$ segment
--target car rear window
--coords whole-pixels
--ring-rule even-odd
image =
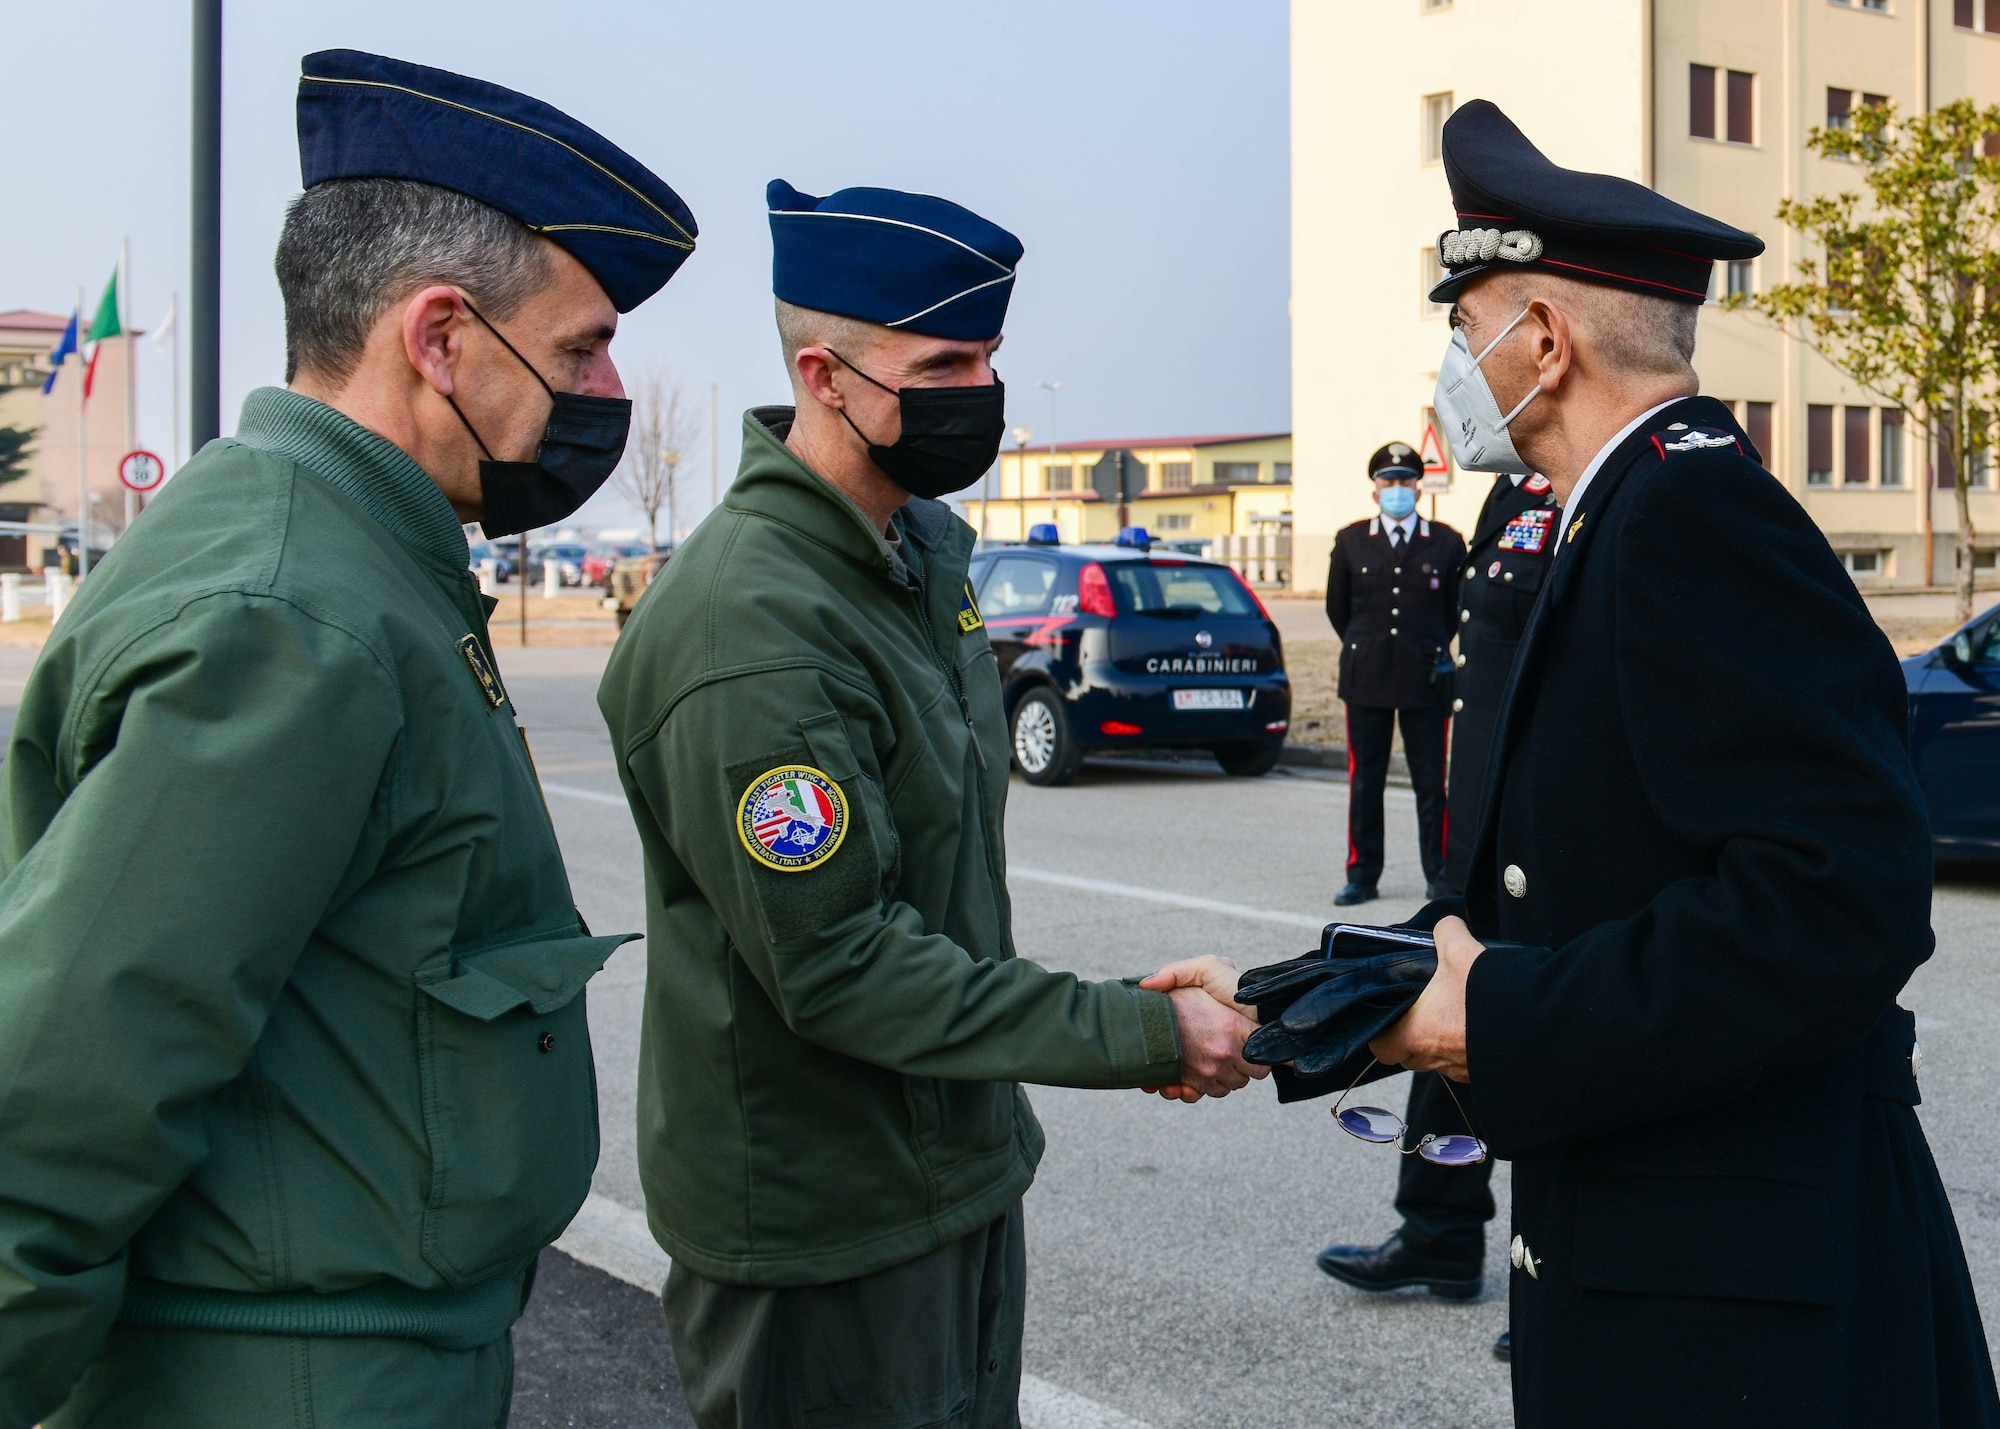
[[[1232,571],[1223,567],[1152,562],[1124,562],[1107,565],[1122,612],[1164,615],[1204,613],[1255,617],[1258,613],[1251,599]]]
[[[981,588],[979,598],[981,614],[988,619],[1020,615],[1040,614],[1047,608],[1056,575],[1056,564],[1051,560],[1035,557],[1000,557],[994,562],[990,576]]]

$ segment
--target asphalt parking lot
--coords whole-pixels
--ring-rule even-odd
[[[1328,1238],[1375,1239],[1393,1230],[1394,1154],[1341,1135],[1320,1103],[1280,1108],[1266,1086],[1185,1108],[1136,1094],[1034,1089],[1050,1148],[1027,1207],[1031,1270],[1024,1403],[1028,1429],[1304,1429],[1308,1426],[1493,1426],[1510,1424],[1506,1371],[1488,1352],[1504,1321],[1504,1233],[1488,1237],[1488,1293],[1466,1305],[1411,1292],[1374,1299],[1326,1281],[1311,1255]],[[1012,787],[1008,855],[1022,953],[1090,977],[1121,977],[1200,952],[1225,952],[1245,967],[1301,952],[1330,915],[1342,850],[1346,786],[1310,771],[1235,781],[1202,764],[1092,764],[1071,788]],[[516,1429],[687,1425],[653,1295],[665,1263],[644,1237],[632,1122],[645,945],[624,947],[591,985],[604,1144],[592,1200],[565,1243],[615,1275],[549,1251],[528,1316],[517,1330]],[[2000,878],[1947,869],[1934,906],[1940,951],[1906,991],[1925,1048],[1923,1119],[1949,1188],[1990,1323],[2000,1318],[2000,1163],[1989,1152],[2000,1095]],[[527,724],[581,908],[598,932],[643,929],[642,868],[593,699],[605,649],[509,651],[502,669]],[[1390,866],[1370,921],[1388,921],[1416,908],[1420,895],[1408,794],[1390,791]],[[33,652],[0,650],[0,728],[10,722]],[[1401,1080],[1382,1084],[1383,1105],[1401,1106]],[[1509,1177],[1503,1164],[1495,1180],[1504,1225]]]

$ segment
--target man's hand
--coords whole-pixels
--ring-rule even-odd
[[[1252,1011],[1233,1002],[1238,978],[1233,960],[1212,955],[1167,965],[1140,983],[1142,987],[1167,993],[1174,1005],[1183,1058],[1183,1082],[1171,1086],[1143,1088],[1167,1099],[1193,1103],[1205,1095],[1219,1097],[1268,1075],[1268,1068],[1242,1061],[1241,1048],[1256,1025]]]
[[[1384,1065],[1399,1065],[1412,1070],[1439,1071],[1456,1082],[1469,1083],[1466,1043],[1466,983],[1472,965],[1485,949],[1459,917],[1441,919],[1434,931],[1438,963],[1437,972],[1408,1013],[1370,1043],[1370,1052]]]

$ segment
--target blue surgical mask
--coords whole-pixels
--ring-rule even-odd
[[[1417,505],[1417,492],[1411,488],[1399,485],[1386,488],[1379,493],[1380,508],[1384,515],[1395,520],[1400,520],[1412,514]]]

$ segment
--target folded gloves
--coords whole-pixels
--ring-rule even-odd
[[[1353,1081],[1372,1059],[1367,1046],[1410,1008],[1437,970],[1434,937],[1425,931],[1336,924],[1326,928],[1320,949],[1306,956],[1249,971],[1241,978],[1235,1000],[1256,1009],[1261,1026],[1245,1043],[1244,1058],[1271,1067],[1287,1063],[1299,1078]],[[1401,1069],[1389,1067],[1384,1076]]]

